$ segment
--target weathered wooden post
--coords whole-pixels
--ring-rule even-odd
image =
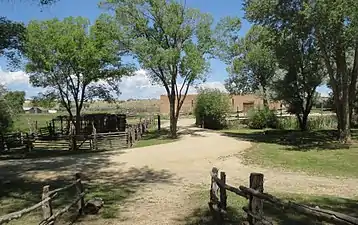
[[[212,167],[211,177],[210,194],[210,200],[209,205],[210,209],[212,209],[213,204],[217,204],[218,198],[217,194],[219,190],[219,188],[213,176],[218,176],[218,170],[215,166],[213,169]]]
[[[161,129],[161,124],[160,115],[157,116],[158,124],[158,131],[162,130]]]
[[[92,141],[92,149],[94,150],[98,150],[97,143],[97,134],[96,129],[93,122],[92,123],[93,130],[92,133],[93,138]]]
[[[224,186],[220,188],[220,207],[221,209],[226,211],[227,207],[227,195],[225,187],[226,181],[226,176],[225,172],[220,172],[220,179],[223,185]]]
[[[35,132],[38,133],[38,121],[36,119],[35,124]]]
[[[52,125],[53,129],[52,127],[53,133],[54,134],[56,134],[55,127],[55,121],[56,120],[52,119]]]
[[[52,216],[52,209],[51,200],[49,200],[42,203],[42,205],[43,219],[45,220]],[[47,185],[43,187],[42,197],[42,201],[43,201],[49,197],[50,186],[48,185]]]
[[[84,191],[83,185],[81,181],[81,175],[80,173],[76,173],[75,175],[76,185],[76,191],[78,196],[81,196]],[[78,211],[81,216],[83,213],[84,208],[85,204],[84,197],[83,195],[78,203]]]
[[[64,117],[60,116],[61,130],[61,134],[63,135],[64,134],[63,123],[63,118]]]
[[[258,198],[251,195],[249,199],[249,211],[256,215],[260,217],[263,217],[263,200]],[[250,176],[250,188],[251,188],[258,191],[262,193],[264,188],[263,189],[264,175],[260,173],[251,173]],[[248,216],[248,220],[250,225],[255,225],[258,221],[253,217],[249,215]]]
[[[127,147],[130,148],[131,146],[131,129],[129,126],[127,129]]]

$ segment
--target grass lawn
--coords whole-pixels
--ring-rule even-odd
[[[239,130],[225,130],[222,134],[243,140],[247,140],[253,143],[253,147],[244,152],[243,156],[247,164],[257,164],[268,167],[275,167],[284,168],[295,171],[301,171],[319,175],[329,175],[349,177],[358,177],[358,166],[357,162],[358,154],[358,144],[353,144],[350,146],[339,144],[336,140],[336,136],[335,131],[330,130],[306,132],[292,131],[270,130],[265,131],[261,130],[256,130],[243,129]],[[355,138],[357,131],[353,132],[353,138]]]
[[[37,121],[37,124],[38,128],[45,127],[46,127],[46,123],[51,121],[54,118],[60,114],[52,114],[42,113],[40,114],[19,114],[15,119],[14,117],[13,131],[29,132],[29,123],[33,125],[31,125],[34,129],[35,125],[35,121]]]
[[[164,144],[170,143],[175,141],[178,139],[173,139],[169,137],[169,130],[165,129],[161,129],[161,131],[159,132],[155,129],[151,129],[148,133],[144,134],[144,135],[139,141],[135,143],[133,147],[143,147],[155,145]]]
[[[313,206],[318,206],[323,209],[331,210],[357,217],[358,213],[356,210],[358,206],[358,199],[348,199],[329,196],[316,196],[292,194],[286,194],[274,193],[275,196],[286,200],[294,201],[297,203]],[[209,195],[208,190],[201,188],[203,189],[192,194],[190,201],[200,206],[193,210],[191,214],[183,218],[184,225],[212,225],[219,224],[214,219],[208,207]],[[286,213],[281,209],[275,208],[268,203],[264,205],[264,214],[266,218],[278,225],[311,225],[326,224],[315,221],[315,218],[311,218],[290,212]],[[249,201],[228,191],[228,207],[227,214],[225,217],[225,224],[230,225],[239,224],[248,217],[242,209],[242,207],[247,206],[248,202]]]

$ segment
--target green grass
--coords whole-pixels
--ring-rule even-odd
[[[151,129],[145,134],[144,135],[139,141],[135,143],[133,147],[143,147],[157,145],[170,143],[175,141],[178,139],[173,139],[169,137],[169,131],[165,129],[161,129],[161,131],[159,132],[155,129]]]
[[[243,129],[239,130],[227,130],[223,131],[224,135],[230,136],[242,140],[253,142],[253,147],[242,154],[247,164],[258,164],[267,167],[272,167],[285,168],[294,171],[301,171],[319,175],[328,175],[348,177],[358,177],[358,165],[356,160],[358,157],[358,144],[346,145],[342,145],[337,142],[335,131],[330,130],[306,132],[295,131],[267,130],[266,132],[262,130],[254,130]]]
[[[275,193],[274,196],[287,200],[293,201],[297,203],[304,204],[315,207],[318,206],[323,209],[331,210],[347,214],[353,216],[358,216],[358,212],[356,210],[358,206],[358,199],[350,199],[328,196],[319,196]],[[208,191],[203,188],[199,191],[197,191],[191,195],[190,200],[193,204],[194,203],[200,206],[196,208],[189,214],[179,221],[186,225],[211,225],[220,224],[210,211],[207,203],[209,199]],[[278,225],[310,225],[327,224],[316,221],[315,218],[310,218],[296,213],[286,212],[267,203],[268,204],[264,204],[264,214],[267,219]],[[222,224],[234,225],[246,220],[247,216],[241,207],[247,206],[248,200],[228,192],[227,202],[228,206],[227,214],[224,216],[225,222]]]
[[[54,118],[60,114],[52,114],[42,113],[40,114],[19,114],[14,120],[14,122],[12,130],[14,131],[29,132],[30,130],[30,126],[34,127],[32,128],[34,129],[35,127],[35,121],[37,121],[37,124],[38,128],[42,127],[46,127],[46,123],[51,121]]]

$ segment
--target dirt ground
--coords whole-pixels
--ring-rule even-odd
[[[281,192],[336,195],[342,197],[352,197],[356,195],[356,188],[358,184],[358,179],[342,178],[313,177],[305,174],[261,168],[244,165],[240,159],[240,152],[250,148],[251,143],[224,136],[216,132],[212,132],[193,127],[194,119],[183,119],[179,121],[181,140],[167,144],[126,150],[101,153],[87,157],[75,156],[59,157],[51,159],[11,160],[0,162],[0,168],[7,168],[0,170],[0,178],[5,179],[9,175],[41,180],[55,179],[60,176],[70,176],[76,171],[80,171],[92,182],[97,182],[116,179],[140,186],[132,196],[120,205],[123,215],[126,219],[122,221],[108,219],[107,224],[138,224],[183,224],[179,219],[191,210],[189,195],[196,189],[205,185],[209,190],[210,178],[209,173],[214,166],[227,173],[227,182],[233,185],[247,185],[250,172],[259,172],[265,175],[265,192]]]

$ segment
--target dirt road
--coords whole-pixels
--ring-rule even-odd
[[[97,181],[104,174],[118,174],[110,179],[135,179],[127,176],[134,176],[125,172],[136,170],[136,181],[143,186],[122,206],[126,221],[113,221],[113,224],[162,224],[177,224],[176,218],[190,211],[187,204],[189,195],[196,187],[204,185],[209,186],[209,173],[214,166],[227,173],[227,182],[234,185],[242,184],[247,185],[250,172],[260,172],[265,174],[265,191],[305,193],[312,194],[330,194],[345,197],[350,197],[357,195],[355,191],[358,184],[358,179],[315,177],[303,174],[259,168],[245,165],[241,162],[239,153],[251,147],[251,143],[224,136],[215,132],[206,131],[198,128],[190,127],[195,120],[186,119],[179,121],[180,131],[183,135],[181,140],[167,144],[115,152],[97,154],[89,158],[77,156],[41,160],[5,161],[0,163],[0,167],[7,163],[12,165],[15,172],[21,163],[21,176],[30,176],[37,179],[46,179],[59,176],[73,174],[73,171],[81,171],[89,177],[96,176]]]

